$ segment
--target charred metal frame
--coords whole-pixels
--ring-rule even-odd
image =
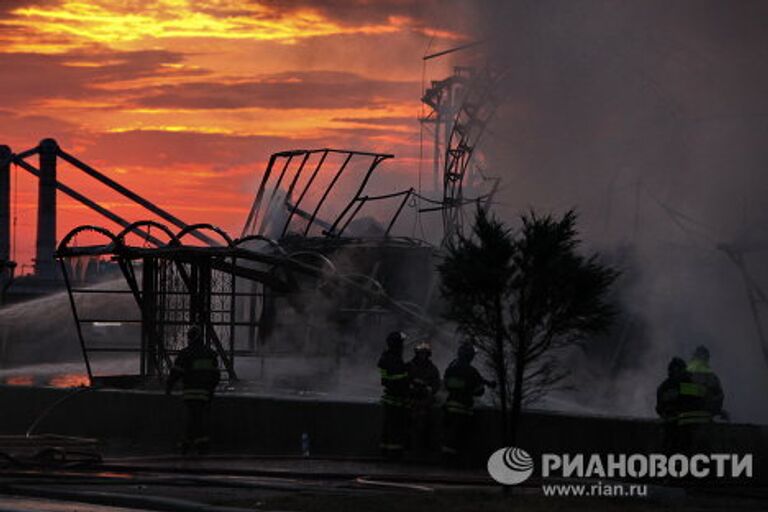
[[[488,67],[474,75],[463,102],[455,117],[446,149],[443,176],[443,213],[444,245],[449,244],[455,237],[463,234],[463,206],[467,204],[488,202],[492,198],[498,184],[497,179],[490,193],[480,197],[470,199],[464,198],[463,191],[464,179],[474,152],[482,137],[488,124],[493,117],[501,100],[498,85],[505,74]]]
[[[420,120],[423,126],[433,125],[433,185],[436,192],[441,188],[441,171],[440,167],[441,159],[445,155],[440,149],[449,147],[453,124],[455,117],[466,94],[474,69],[462,67],[454,67],[454,74],[442,80],[432,81],[430,87],[424,91],[421,101],[430,108],[430,112]]]
[[[302,236],[308,236],[313,225],[318,224],[323,228],[322,234],[329,237],[341,237],[348,226],[355,218],[363,206],[369,202],[402,197],[402,201],[393,216],[389,219],[384,237],[388,237],[393,227],[411,196],[415,193],[413,189],[377,196],[366,195],[365,191],[369,181],[381,162],[394,156],[389,154],[325,148],[321,149],[285,151],[273,154],[270,158],[242,232],[242,236],[253,234],[264,235],[264,215],[269,209],[287,179],[284,206],[288,212],[288,216],[280,231],[281,238],[286,235],[294,218],[298,216],[308,221]],[[321,209],[353,158],[366,158],[370,161],[356,192],[333,221],[324,221],[318,217]],[[310,212],[302,209],[303,202],[315,183],[316,178],[325,164],[328,156],[333,153],[343,155],[343,160],[333,174],[330,182],[323,191],[318,202]],[[298,193],[296,201],[292,202],[293,195],[312,155],[320,155],[318,161],[306,182]],[[292,176],[288,176],[291,165],[295,159],[301,159]],[[270,179],[278,172],[276,182],[270,186]]]
[[[489,65],[479,71],[474,68],[456,66],[452,76],[440,81],[433,81],[420,100],[431,109],[429,114],[420,119],[423,126],[434,125],[433,160],[434,187],[437,194],[442,180],[442,196],[441,200],[421,198],[429,205],[418,209],[420,213],[442,211],[443,229],[442,246],[448,246],[463,234],[464,220],[463,215],[465,206],[475,204],[485,208],[489,205],[499,186],[500,178],[488,177],[478,170],[483,181],[490,182],[490,191],[471,199],[464,196],[465,178],[474,154],[488,124],[493,117],[501,100],[499,84],[504,78],[509,69],[498,70]],[[481,44],[476,42],[425,56],[426,60]],[[442,155],[442,179],[440,165]]]
[[[258,320],[254,317],[242,322],[236,319],[235,302],[238,297],[258,297],[259,291],[237,291],[237,277],[258,284],[274,293],[287,295],[296,289],[295,275],[299,274],[320,277],[331,286],[342,286],[368,296],[382,311],[397,315],[406,321],[433,330],[433,323],[409,304],[401,304],[383,293],[381,285],[373,286],[368,281],[361,283],[358,276],[339,275],[322,254],[304,250],[288,254],[277,242],[255,235],[234,240],[222,230],[207,224],[188,226],[176,233],[163,224],[151,221],[141,221],[127,226],[117,235],[102,227],[81,226],[69,232],[59,244],[56,254],[64,279],[79,341],[89,379],[94,379],[90,355],[96,352],[138,352],[140,359],[139,375],[142,379],[164,375],[170,367],[172,357],[179,348],[169,346],[170,332],[177,334],[182,328],[197,325],[202,328],[207,343],[216,350],[231,381],[237,380],[235,358],[255,355],[249,351],[235,350],[235,325],[258,326]],[[105,257],[117,262],[129,290],[113,290],[75,287],[69,272],[68,260],[80,257]],[[132,294],[140,313],[141,319],[83,318],[80,314],[76,298],[79,294],[127,294]],[[111,346],[103,347],[88,346],[81,326],[94,322],[141,323],[141,339],[138,347]],[[149,234],[153,229],[162,232],[169,240],[158,247],[134,246],[127,243],[126,236],[130,233],[140,232]],[[222,241],[215,246],[185,245],[184,238],[200,231],[210,231]],[[94,233],[106,239],[106,244],[82,246],[75,245],[78,235],[88,232]],[[269,253],[247,249],[243,244],[253,240],[266,241],[270,248]],[[212,309],[211,298],[228,296],[228,312]],[[214,272],[229,279],[220,290],[212,286],[212,276]],[[256,263],[271,269],[266,271],[248,267],[243,263]],[[183,284],[179,289],[173,288],[174,276]],[[283,277],[273,270],[278,268],[284,269]],[[307,262],[307,256],[317,256],[314,262]],[[168,299],[179,298],[174,305]]]
[[[63,150],[54,139],[44,139],[36,147],[14,154],[5,146],[0,156],[3,176],[7,173],[6,168],[11,164],[18,166],[39,179],[39,208],[37,234],[36,268],[39,275],[46,278],[54,278],[53,267],[53,256],[56,246],[56,190],[61,192],[124,228],[128,228],[156,246],[162,245],[161,241],[130,222],[70,187],[57,180],[57,164],[60,159],[82,172],[158,216],[163,220],[181,229],[187,228],[187,224],[180,219]],[[194,236],[206,244],[213,245],[217,244],[216,240],[203,233],[194,232]],[[0,238],[4,239],[9,228],[5,219],[0,217],[3,232]],[[32,165],[26,160],[35,155],[39,156],[39,167]]]

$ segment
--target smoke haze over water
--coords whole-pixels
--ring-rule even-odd
[[[572,206],[580,212],[580,225],[586,245],[613,255],[620,249],[633,261],[623,295],[627,309],[643,323],[643,340],[624,354],[622,367],[607,397],[597,394],[595,382],[578,382],[582,402],[599,408],[605,399],[617,413],[652,415],[656,386],[665,375],[667,362],[674,354],[688,357],[698,343],[711,347],[713,368],[719,372],[726,394],[726,407],[738,421],[767,421],[768,362],[763,356],[739,269],[716,246],[720,243],[748,245],[754,249],[744,257],[751,274],[764,290],[768,285],[768,213],[765,207],[768,187],[768,3],[753,1],[659,1],[627,2],[548,0],[479,3],[477,37],[487,40],[493,59],[508,71],[504,84],[506,100],[484,143],[491,173],[503,176],[503,188],[496,211],[508,219],[532,206],[536,211],[561,213]],[[599,370],[578,370],[580,376],[599,374]],[[768,323],[768,307],[764,304],[764,322]]]

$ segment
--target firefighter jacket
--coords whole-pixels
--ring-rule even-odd
[[[690,383],[690,375],[684,372],[681,375],[673,377],[671,376],[664,380],[657,390],[656,412],[664,421],[671,422],[676,422],[681,411],[690,407],[691,397],[681,392],[684,387],[683,384]]]
[[[724,397],[721,385],[718,377],[710,368],[707,362],[699,359],[694,359],[686,366],[690,381],[681,383],[680,393],[685,402],[683,408],[678,417],[678,425],[707,423],[711,422],[714,416],[722,411]]]
[[[218,358],[215,352],[201,343],[196,343],[188,346],[179,352],[175,360],[167,385],[170,390],[177,380],[181,379],[183,384],[183,396],[184,400],[210,401],[214,391],[220,380]]]
[[[411,395],[415,405],[428,406],[432,404],[434,396],[440,388],[441,381],[439,371],[429,358],[421,360],[414,357],[407,365],[409,375],[411,390]]]
[[[389,350],[385,350],[379,360],[378,365],[381,377],[381,383],[383,387],[383,395],[381,400],[381,404],[399,407],[408,407],[410,395],[410,380],[407,366],[402,357],[402,353]]]
[[[444,378],[444,385],[448,392],[448,396],[445,403],[445,409],[447,413],[466,414],[473,414],[474,397],[483,395],[485,388],[485,381],[477,370],[471,364],[462,362],[458,360],[454,360],[445,371]]]

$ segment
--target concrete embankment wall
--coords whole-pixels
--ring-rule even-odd
[[[139,452],[171,451],[182,434],[184,411],[182,401],[178,396],[169,397],[159,393],[133,391],[85,390],[0,386],[0,434],[22,434],[48,409],[47,415],[37,424],[35,432],[99,438],[104,441],[105,449],[134,449]],[[212,430],[215,447],[222,451],[272,455],[299,454],[302,432],[309,433],[313,455],[356,456],[374,456],[378,454],[381,413],[378,403],[340,402],[303,399],[280,399],[250,396],[222,395],[214,401]],[[661,451],[661,431],[659,423],[651,420],[575,416],[555,413],[527,412],[522,419],[518,445],[535,455],[545,452],[564,453],[650,453]],[[711,443],[712,451],[731,453],[753,453],[756,465],[755,475],[768,482],[768,455],[768,426],[728,424],[715,426]],[[475,416],[474,452],[480,462],[501,446],[497,417],[494,410],[480,409]],[[439,427],[439,411],[435,410],[435,423]]]

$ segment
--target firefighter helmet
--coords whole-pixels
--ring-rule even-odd
[[[685,371],[687,366],[684,360],[678,357],[673,357],[668,365],[668,373],[671,377],[671,375],[677,375]]]
[[[394,331],[387,336],[386,341],[388,348],[393,349],[402,349],[406,336],[404,333],[398,331]]]
[[[467,342],[462,343],[459,347],[457,355],[459,359],[467,361],[471,361],[474,357],[476,353],[475,345],[471,342],[467,341]]]
[[[703,345],[699,345],[695,350],[693,355],[694,359],[698,359],[703,361],[708,362],[710,358],[710,353],[707,347]]]
[[[190,344],[193,343],[200,342],[202,339],[202,332],[199,326],[193,325],[188,329],[187,334],[187,339]]]
[[[426,341],[422,341],[415,345],[414,349],[414,353],[425,352],[429,355],[431,355],[432,351],[430,343]]]

